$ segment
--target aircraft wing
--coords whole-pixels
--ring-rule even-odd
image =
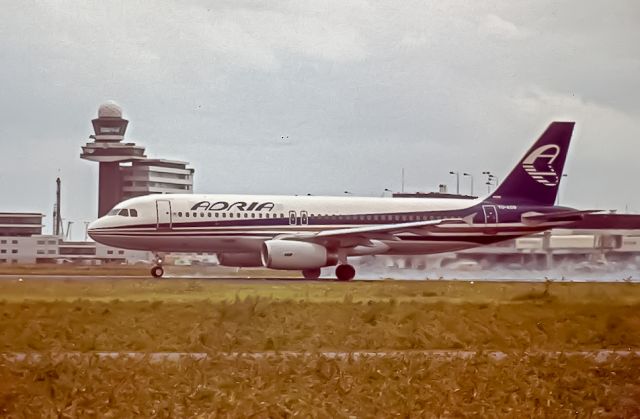
[[[566,211],[551,213],[539,213],[535,212],[523,214],[521,218],[522,222],[527,225],[537,225],[549,222],[566,222],[568,223],[582,220],[585,215],[600,212],[600,210],[576,210],[574,211]]]
[[[445,224],[458,224],[462,222],[470,223],[475,213],[464,219],[445,219],[389,224],[367,226],[363,226],[348,228],[332,229],[309,233],[285,234],[277,237],[278,239],[311,241],[318,242],[333,242],[339,244],[339,246],[348,246],[363,240],[367,241],[372,239],[387,240],[395,240],[394,234],[402,232],[417,230]]]
[[[389,234],[401,232],[418,228],[433,226],[441,224],[447,220],[431,220],[427,221],[422,221],[403,223],[368,226],[338,229],[326,230],[314,234],[314,238],[334,238],[344,236],[364,235],[369,236],[379,233]]]

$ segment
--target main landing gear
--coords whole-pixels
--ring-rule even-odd
[[[355,276],[355,269],[352,265],[346,264],[341,264],[336,267],[335,272],[336,276],[339,281],[347,281],[352,280]],[[312,269],[306,269],[302,270],[303,277],[308,280],[315,280],[319,278],[321,274],[321,268],[314,268]]]
[[[340,281],[347,281],[352,280],[355,276],[355,269],[352,265],[346,264],[341,264],[336,267],[336,271],[335,271],[337,279]]]
[[[319,268],[316,268],[312,269],[304,269],[302,272],[304,278],[310,280],[315,280],[319,278],[321,273],[321,269]]]

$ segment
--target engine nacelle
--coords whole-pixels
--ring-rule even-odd
[[[262,246],[261,255],[263,266],[273,269],[291,270],[319,268],[325,266],[335,265],[338,260],[337,254],[331,253],[323,246],[318,244],[291,240],[276,240],[265,241]]]
[[[237,267],[262,267],[263,265],[260,253],[222,253],[217,255],[218,261],[221,266]]]

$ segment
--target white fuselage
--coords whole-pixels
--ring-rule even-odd
[[[162,252],[259,253],[262,243],[280,236],[354,227],[396,224],[418,221],[445,219],[453,221],[445,226],[424,230],[418,229],[372,241],[363,247],[361,241],[354,239],[345,254],[349,256],[368,254],[429,254],[464,249],[533,233],[540,230],[517,222],[500,222],[500,211],[496,205],[486,205],[480,200],[455,199],[395,198],[296,196],[202,195],[173,195],[151,195],[130,199],[118,205],[107,215],[92,223],[89,233],[97,241],[115,247]],[[131,216],[131,210],[135,210],[135,216]],[[122,210],[128,210],[124,216]]]

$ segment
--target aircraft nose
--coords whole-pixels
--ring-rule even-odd
[[[95,236],[96,236],[100,228],[104,227],[104,221],[102,218],[98,218],[100,219],[95,220],[88,225],[87,232],[88,234],[92,239],[97,241]]]

